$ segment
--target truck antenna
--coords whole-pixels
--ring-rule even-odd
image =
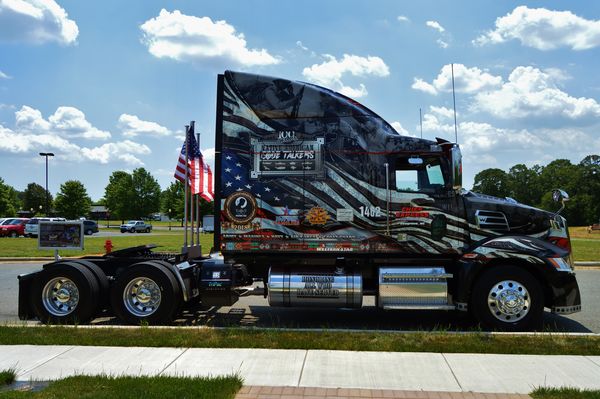
[[[458,143],[457,136],[457,124],[456,111],[455,92],[454,74],[453,67],[453,63],[451,64],[452,84],[453,101],[454,119],[455,141],[455,143]]]
[[[420,126],[421,140],[423,137],[422,120],[422,113],[421,108],[419,108],[420,120]]]

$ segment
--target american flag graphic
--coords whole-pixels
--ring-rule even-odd
[[[189,172],[189,183],[192,194],[200,194],[202,198],[210,202],[214,200],[213,183],[213,176],[209,165],[204,162],[199,146],[192,129],[189,129],[186,135],[186,140],[183,145],[178,160],[174,176],[178,180],[185,184],[186,176],[186,150],[189,148],[187,155]]]

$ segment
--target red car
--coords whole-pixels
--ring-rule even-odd
[[[0,237],[4,237],[6,236],[13,237],[24,236],[25,225],[29,219],[25,218],[15,218],[6,224],[0,225]]]

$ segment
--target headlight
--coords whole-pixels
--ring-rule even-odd
[[[560,271],[571,272],[573,271],[573,264],[572,260],[571,255],[568,256],[563,258],[557,257],[559,258],[548,258],[548,259],[556,269]]]

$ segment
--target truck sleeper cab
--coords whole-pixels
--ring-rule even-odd
[[[361,308],[364,296],[375,296],[377,306],[384,309],[431,309],[469,311],[485,328],[512,331],[540,328],[545,307],[556,313],[568,314],[581,310],[580,296],[573,268],[566,220],[559,215],[514,202],[462,190],[462,163],[459,145],[440,139],[434,141],[402,136],[375,113],[343,95],[315,85],[250,74],[227,71],[218,78],[215,175],[215,251],[210,257],[195,257],[189,254],[161,255],[152,253],[150,247],[140,247],[100,257],[87,257],[76,265],[48,264],[41,273],[21,277],[20,294],[23,298],[23,317],[34,315],[49,322],[72,318],[82,301],[81,291],[98,292],[94,311],[77,314],[79,319],[89,319],[101,309],[110,310],[126,322],[170,323],[180,307],[200,301],[204,306],[230,306],[242,295],[265,294],[271,306]],[[93,281],[86,269],[98,280],[96,284],[67,273],[66,267]],[[73,304],[74,288],[82,282],[78,304]],[[256,280],[264,281],[262,291],[247,287]],[[567,200],[566,192],[556,191],[556,201]]]

